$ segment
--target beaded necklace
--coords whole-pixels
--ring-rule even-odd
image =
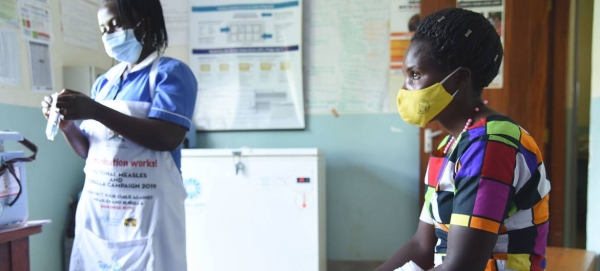
[[[448,143],[446,145],[444,150],[444,154],[448,154],[448,152],[454,149],[458,143],[457,137],[452,137]],[[472,125],[473,121],[472,117],[471,119],[470,117],[465,124],[465,125],[461,133],[461,134],[467,131],[470,126]],[[477,107],[475,108],[475,112],[479,112],[481,108]],[[486,100],[485,100],[483,101],[483,105],[485,105],[489,102]]]

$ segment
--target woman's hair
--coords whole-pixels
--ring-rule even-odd
[[[143,24],[149,21],[151,26],[149,30],[144,27],[145,35],[150,35],[153,43],[152,45],[155,49],[157,51],[161,52],[165,50],[168,45],[168,37],[162,8],[160,0],[104,0],[105,2],[114,1],[117,3],[121,19],[134,24],[143,20]],[[144,36],[140,42],[145,42]]]
[[[482,89],[489,85],[498,73],[503,57],[503,50],[500,38],[495,29],[485,17],[479,13],[457,8],[448,8],[436,12],[424,18],[419,25],[412,40],[428,42],[431,47],[432,58],[444,69],[449,72],[459,67],[468,68],[471,72],[471,78],[475,95],[480,97]]]

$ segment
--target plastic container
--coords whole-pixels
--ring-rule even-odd
[[[59,93],[55,93],[51,95],[52,99],[52,103],[51,106],[49,110],[49,116],[47,122],[46,131],[46,135],[48,139],[53,141],[55,137],[58,132],[60,123],[62,117],[56,105],[58,94]]]

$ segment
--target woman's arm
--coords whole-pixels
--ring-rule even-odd
[[[484,270],[497,241],[498,235],[490,232],[456,225],[451,225],[448,237],[448,245],[446,258],[443,263],[430,271],[479,271]]]
[[[491,259],[503,221],[509,214],[510,207],[514,205],[515,190],[513,186],[517,165],[517,149],[514,144],[507,144],[498,140],[491,140],[486,135],[470,142],[469,146],[459,155],[460,159],[456,163],[460,165],[454,179],[454,195],[450,220],[446,257],[443,263],[433,270],[438,271],[480,271],[485,269],[487,262]]]
[[[197,82],[190,68],[180,61],[170,60],[161,61],[161,64],[156,67],[157,71],[155,79],[156,84],[152,102],[152,107],[146,118],[138,118],[129,116],[107,107],[78,92],[66,90],[58,98],[57,107],[67,111],[63,114],[66,120],[94,119],[120,135],[146,148],[157,151],[171,151],[177,148],[184,140],[194,110],[197,92]]]
[[[61,129],[65,138],[69,144],[76,154],[86,160],[88,154],[89,148],[89,141],[74,121],[70,121],[64,125]]]
[[[437,240],[434,226],[419,220],[418,228],[411,240],[406,243],[390,258],[384,263],[373,271],[392,271],[402,266],[411,260],[421,267],[426,269],[433,266],[434,254],[434,250]]]
[[[89,148],[89,141],[74,121],[68,120],[62,120],[59,125],[59,129],[62,131],[65,138],[70,146],[74,151],[78,155],[86,160]],[[49,116],[49,112],[52,102],[52,96],[45,96],[41,103],[42,109],[43,114],[47,120]]]
[[[159,119],[145,118],[138,118],[129,116],[109,108],[101,105],[94,119],[103,124],[108,128],[114,131],[124,137],[146,148],[157,151],[171,151],[177,148],[184,140],[187,129],[177,124]]]
[[[70,90],[64,90],[58,98],[57,107],[60,108],[65,120],[72,120],[91,119],[96,120],[120,135],[148,149],[159,151],[170,151],[176,149],[182,142],[188,129],[170,122],[157,119],[147,118],[139,118],[126,115],[103,105],[93,100],[87,96],[78,92]]]

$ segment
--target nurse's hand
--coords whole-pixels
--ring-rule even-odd
[[[45,95],[41,103],[42,107],[42,112],[47,121],[48,117],[49,119],[50,108],[53,101],[53,100],[52,96],[48,95],[46,97]],[[62,119],[59,125],[59,129],[62,130],[66,127],[73,123],[73,121]]]
[[[88,96],[76,91],[65,89],[59,94],[57,102],[57,107],[64,120],[80,120],[93,119],[98,108],[100,104],[93,100]]]
[[[78,92],[67,91],[63,90],[59,95],[57,99],[57,108],[59,108],[60,113],[63,114],[63,119],[60,121],[59,128],[63,133],[67,141],[72,148],[76,154],[85,159],[86,159],[88,154],[89,148],[89,141],[83,133],[78,126],[75,121],[65,118],[64,115],[65,113],[70,114],[67,109],[65,112],[65,107],[60,107],[59,105],[64,94],[65,95],[73,95]],[[45,96],[42,102],[42,111],[47,120],[49,116],[49,110],[53,101],[52,96]],[[80,94],[84,96],[86,95]]]

